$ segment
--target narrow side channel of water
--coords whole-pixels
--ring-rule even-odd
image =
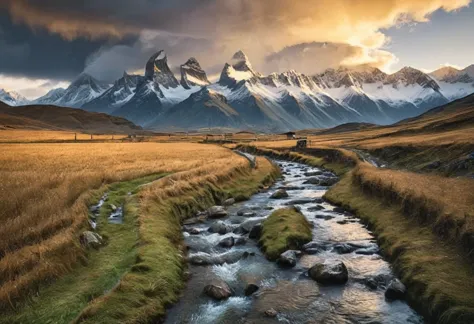
[[[379,248],[370,231],[350,214],[320,199],[329,188],[305,182],[310,178],[335,178],[333,174],[301,164],[278,161],[285,177],[266,192],[256,194],[248,201],[230,206],[226,218],[185,225],[183,234],[189,249],[189,261],[190,279],[179,303],[169,310],[166,323],[287,323],[397,323],[423,323],[422,318],[403,301],[387,301],[384,295],[387,286],[394,276],[389,263],[379,255]],[[286,207],[292,204],[299,206],[303,214],[314,224],[313,241],[303,252],[295,268],[281,268],[274,262],[268,261],[260,251],[256,241],[248,238],[248,231],[277,209]],[[318,262],[339,260],[345,263],[349,272],[349,281],[343,285],[323,286],[307,276],[308,269]],[[203,293],[203,288],[215,279],[223,280],[233,289],[233,296],[223,301],[214,301]],[[277,200],[269,198],[278,188],[286,188],[289,198]],[[229,248],[219,247],[219,241],[232,236],[239,244]],[[259,290],[248,298],[243,291],[249,283],[259,285]],[[270,317],[264,313],[270,309],[277,311],[277,317]],[[219,230],[221,234],[208,231],[212,227]]]

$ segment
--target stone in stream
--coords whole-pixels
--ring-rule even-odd
[[[114,212],[118,209],[117,208],[114,204],[110,204],[110,207],[113,212]]]
[[[100,208],[100,206],[96,205],[94,205],[89,208],[89,209],[91,213],[95,213],[94,214],[99,212]]]
[[[270,199],[279,199],[288,198],[289,196],[285,189],[280,189],[276,191],[270,196]]]
[[[345,213],[345,209],[341,207],[336,207],[333,209],[333,213],[334,212],[338,213],[343,214]]]
[[[329,249],[329,245],[328,243],[312,241],[304,245],[303,246],[302,248],[305,252],[311,249],[317,249],[321,251],[325,251]]]
[[[209,217],[212,218],[221,218],[227,216],[227,211],[221,206],[211,206],[207,211]]]
[[[242,251],[232,251],[218,255],[206,253],[200,253],[192,255],[188,257],[188,261],[192,264],[200,266],[215,265],[221,265],[225,263],[230,264],[236,263],[241,259],[254,255],[252,252]]]
[[[229,298],[232,294],[232,292],[229,286],[223,281],[219,280],[215,280],[208,285],[204,287],[204,293],[208,296],[214,299],[219,301],[222,300]]]
[[[376,246],[372,246],[368,247],[356,250],[355,252],[356,254],[365,255],[371,255],[379,253],[379,248]]]
[[[321,205],[318,205],[310,207],[309,206],[308,211],[319,211],[324,209],[325,208]]]
[[[281,254],[277,261],[278,264],[283,267],[293,267],[296,265],[297,261],[297,257],[301,255],[300,251],[293,250],[289,250]]]
[[[323,214],[319,214],[315,215],[315,218],[318,219],[329,220],[335,218],[334,216]]]
[[[197,235],[200,234],[200,230],[196,228],[191,228],[186,230],[189,234],[193,235]]]
[[[218,221],[214,223],[209,227],[208,232],[215,233],[222,235],[226,234],[232,231],[232,227],[229,225],[221,221]]]
[[[319,186],[331,186],[338,182],[338,178],[332,177],[322,177],[324,178],[320,178]]]
[[[303,174],[307,177],[312,177],[321,175],[324,173],[321,171],[313,171],[311,172],[307,172]]]
[[[207,216],[202,215],[194,217],[190,218],[189,218],[183,221],[183,225],[193,225],[198,223],[202,223],[206,221],[207,217]]]
[[[304,190],[305,188],[306,187],[292,186],[283,186],[276,189],[279,189],[277,190],[283,189],[281,190],[291,191],[300,190]]]
[[[260,219],[250,219],[252,220],[248,220],[239,225],[233,232],[236,234],[247,234],[251,231],[254,226],[260,223],[261,223],[262,220]]]
[[[245,245],[247,243],[247,239],[244,237],[237,237],[239,238],[235,239],[235,244],[236,246],[241,245]]]
[[[390,300],[401,300],[405,299],[406,292],[406,288],[404,284],[399,280],[397,279],[393,279],[390,283],[385,293],[385,297]]]
[[[235,199],[233,198],[228,198],[230,199],[225,200],[223,204],[225,205],[223,206],[230,206],[234,204],[235,203]]]
[[[336,224],[344,225],[348,224],[348,220],[340,220],[336,222],[338,223]]]
[[[262,225],[260,224],[255,224],[257,225],[253,226],[249,233],[249,238],[252,239],[259,239],[261,235],[262,229]]]
[[[228,237],[222,240],[218,243],[219,246],[225,248],[230,248],[235,245],[235,241],[234,237]]]
[[[237,212],[237,216],[250,217],[256,216],[256,212],[249,208],[245,208],[238,211]]]
[[[342,261],[336,261],[329,263],[318,263],[309,269],[309,276],[314,280],[322,284],[345,284],[348,280],[348,271],[345,265]]]
[[[278,312],[273,308],[271,308],[267,310],[264,313],[267,317],[274,318],[278,315]]]
[[[314,199],[312,198],[302,198],[300,199],[292,200],[284,204],[288,206],[295,205],[299,205],[313,203],[314,201]]]
[[[308,178],[305,182],[302,183],[305,184],[319,185],[320,181],[318,178],[314,177],[312,177]]]
[[[96,249],[100,248],[103,244],[103,238],[97,233],[90,231],[84,231],[80,236],[80,240],[81,244],[88,248],[92,248]]]
[[[259,286],[258,286],[254,284],[248,284],[244,292],[245,296],[249,296],[253,294],[259,290]]]

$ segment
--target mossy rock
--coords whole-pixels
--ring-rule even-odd
[[[312,239],[311,225],[302,213],[294,207],[290,207],[288,208],[280,209],[273,212],[266,220],[262,222],[262,234],[259,242],[263,251],[268,259],[273,260],[279,258],[280,254],[288,250],[298,250],[305,244],[311,241]]]

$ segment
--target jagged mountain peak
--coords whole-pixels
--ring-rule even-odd
[[[145,76],[147,80],[152,80],[162,86],[166,88],[176,88],[179,84],[176,78],[170,69],[168,65],[167,58],[165,51],[161,50],[151,56],[146,64],[145,69]]]
[[[399,84],[406,86],[418,84],[424,88],[431,88],[435,91],[439,91],[439,86],[434,79],[427,74],[419,70],[409,66],[405,66],[397,72],[388,76],[385,81],[386,84],[391,84],[395,87],[399,87]]]
[[[20,94],[14,91],[8,91],[4,89],[0,89],[0,101],[1,101],[11,106],[16,106],[21,105],[28,104],[29,100]]]
[[[181,75],[181,79],[180,83],[185,89],[189,89],[195,86],[206,86],[210,83],[205,72],[201,67],[198,61],[193,56],[180,66]]]
[[[100,85],[104,83],[100,81],[95,78],[89,74],[85,72],[83,72],[71,83],[70,87],[78,87],[84,85],[89,85],[94,86],[97,85],[95,84]]]

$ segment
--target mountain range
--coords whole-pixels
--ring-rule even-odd
[[[101,82],[86,74],[82,74],[66,89],[55,89],[30,103],[37,104],[49,104],[77,108],[119,116],[150,129],[174,130],[198,129],[219,127],[276,132],[297,129],[331,127],[350,122],[360,122],[380,124],[388,124],[424,113],[430,109],[474,93],[474,64],[462,70],[449,67],[444,67],[428,74],[410,67],[405,67],[393,74],[387,74],[376,68],[365,65],[327,70],[317,75],[307,75],[293,71],[263,75],[254,69],[248,57],[240,50],[225,65],[217,82],[211,83],[197,60],[193,57],[180,66],[180,80],[178,80],[168,65],[168,59],[164,51],[159,51],[146,62],[144,76],[125,74],[112,85]],[[28,103],[17,95],[17,102],[10,100],[9,105],[23,105]]]

